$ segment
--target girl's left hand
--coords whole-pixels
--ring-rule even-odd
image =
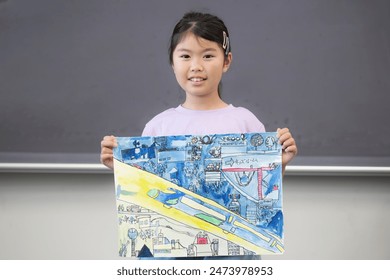
[[[278,128],[277,131],[277,135],[282,146],[283,151],[282,154],[282,164],[284,167],[297,155],[298,151],[295,140],[294,139],[288,128],[281,128],[283,129]]]

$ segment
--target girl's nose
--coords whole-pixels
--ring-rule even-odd
[[[202,72],[203,70],[203,66],[197,61],[195,59],[191,65],[191,72]]]

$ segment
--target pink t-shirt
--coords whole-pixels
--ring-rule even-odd
[[[263,132],[265,132],[264,126],[256,117],[256,116],[247,109],[242,107],[235,107],[231,104],[224,108],[212,110],[193,110],[187,109],[179,105],[178,107],[169,109],[157,115],[147,123],[142,134],[144,136],[159,136],[182,135],[194,135],[217,134]]]

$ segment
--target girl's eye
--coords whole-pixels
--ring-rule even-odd
[[[214,56],[210,54],[206,55],[205,54],[204,58],[209,59],[213,58]]]
[[[185,59],[191,58],[190,57],[190,56],[186,54],[184,54],[179,57]]]

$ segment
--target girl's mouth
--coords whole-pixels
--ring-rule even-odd
[[[189,79],[190,81],[195,82],[200,82],[206,80],[206,78],[197,77],[193,77]]]

